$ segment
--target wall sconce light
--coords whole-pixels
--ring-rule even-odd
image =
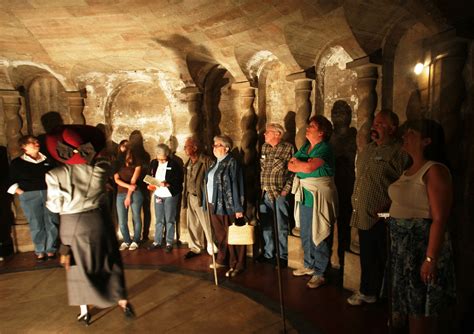
[[[421,63],[417,63],[414,68],[414,72],[416,75],[420,75],[422,72],[425,66]]]

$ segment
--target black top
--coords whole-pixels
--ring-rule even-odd
[[[183,181],[184,177],[183,168],[179,166],[179,165],[173,158],[168,160],[167,168],[165,176],[165,181],[170,184],[168,188],[172,196],[175,196],[181,193],[183,189]],[[158,160],[155,159],[151,161],[149,175],[154,177],[158,166]]]
[[[10,165],[10,176],[9,187],[17,182],[19,186],[23,191],[28,191],[43,190],[47,189],[45,178],[45,174],[50,170],[56,166],[49,158],[39,163],[34,163],[23,160],[21,157],[18,157],[13,160]]]

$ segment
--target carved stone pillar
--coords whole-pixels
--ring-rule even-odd
[[[378,77],[378,66],[370,62],[369,56],[364,58],[358,59],[350,63],[346,64],[346,68],[355,70],[357,74],[357,93],[359,101],[358,107],[356,111],[357,115],[358,143],[358,149],[361,150],[369,141],[370,127],[377,105],[377,100],[378,100],[376,88]]]
[[[22,135],[20,131],[22,126],[22,120],[19,114],[21,106],[21,97],[18,91],[0,91],[0,112],[2,112],[5,118],[5,125],[4,132],[6,136],[7,142],[7,149],[8,153],[11,158],[15,157],[21,154],[21,150],[18,144],[18,140]]]
[[[189,129],[192,135],[196,138],[202,143],[206,137],[203,135],[202,118],[201,108],[202,94],[198,87],[186,87],[181,90],[181,93],[185,94],[187,104],[190,117],[189,122]]]
[[[83,114],[85,102],[84,104],[84,98],[81,93],[82,92],[66,92],[65,94],[67,98],[68,104],[68,108],[72,123],[73,124],[86,124],[85,119]]]
[[[305,132],[308,120],[311,114],[312,109],[311,96],[312,89],[315,76],[314,67],[309,70],[288,75],[286,79],[289,81],[294,81],[295,85],[295,94],[296,114],[295,118],[296,134],[295,142],[298,149],[303,145],[306,139],[305,136]]]
[[[242,134],[241,141],[241,150],[243,154],[243,162],[245,181],[246,217],[252,222],[256,220],[256,206],[258,195],[258,188],[257,188],[259,176],[257,146],[258,139],[257,126],[257,116],[253,105],[255,98],[255,88],[251,87],[248,82],[232,84],[232,89],[237,89],[238,91],[239,105],[242,117],[240,124]]]

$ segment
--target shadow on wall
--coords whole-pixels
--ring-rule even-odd
[[[295,142],[296,132],[296,124],[295,120],[296,114],[294,111],[288,111],[284,118],[284,127],[286,131],[283,137],[283,140],[287,142],[293,144],[291,145],[296,146]]]
[[[334,128],[330,141],[334,151],[336,168],[335,173],[335,182],[338,193],[339,207],[339,216],[337,222],[338,251],[337,251],[340,267],[344,268],[344,252],[350,250],[351,234],[350,222],[352,211],[351,196],[355,180],[355,157],[357,149],[356,141],[357,131],[354,127],[350,127],[352,116],[352,109],[346,101],[342,100],[337,100],[333,105],[331,112],[331,118]],[[358,244],[357,240],[353,241]]]

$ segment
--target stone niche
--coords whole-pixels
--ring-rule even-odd
[[[144,145],[145,149],[153,159],[155,155],[155,149],[158,143],[169,143],[171,136],[175,134],[174,127],[186,126],[186,124],[174,125],[171,108],[169,101],[159,86],[143,83],[131,83],[121,89],[115,97],[111,105],[110,110],[112,126],[112,140],[119,142],[124,139],[128,139],[131,132],[135,130],[141,131],[144,139]]]

